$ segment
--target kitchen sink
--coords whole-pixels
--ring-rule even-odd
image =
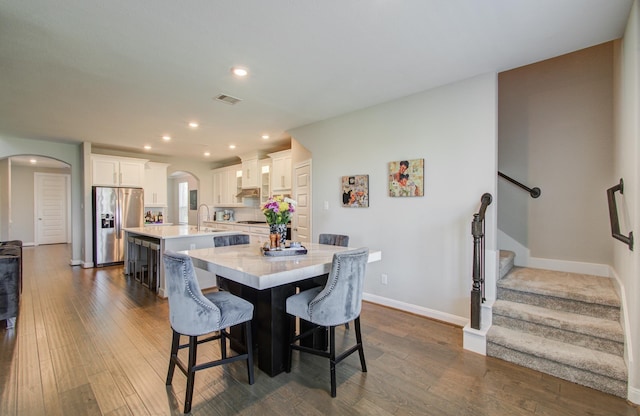
[[[248,220],[246,221],[237,221],[237,223],[244,224],[266,224],[266,221],[260,221]]]

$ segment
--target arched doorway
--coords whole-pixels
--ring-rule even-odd
[[[3,198],[0,202],[0,240],[22,240],[24,245],[30,245],[64,243],[70,243],[72,239],[71,230],[71,167],[68,163],[44,156],[28,154],[7,157],[1,163],[2,189]]]
[[[197,209],[200,200],[199,191],[200,180],[196,176],[189,172],[183,171],[175,171],[168,176],[168,222],[175,224],[197,224]]]

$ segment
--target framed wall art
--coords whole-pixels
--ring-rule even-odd
[[[414,159],[412,160],[405,160],[389,162],[389,182],[388,186],[389,192],[389,196],[394,197],[411,197],[424,196],[424,159]]]
[[[342,197],[342,207],[369,207],[369,175],[353,175],[351,176],[343,176],[341,185]]]

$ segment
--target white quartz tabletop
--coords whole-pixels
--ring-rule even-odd
[[[236,282],[261,290],[329,273],[334,253],[354,249],[345,247],[310,243],[302,244],[308,250],[307,254],[291,256],[271,257],[263,255],[259,244],[249,244],[182,251],[191,257],[195,267],[214,273]],[[381,261],[381,251],[369,251],[369,262]]]
[[[168,239],[188,237],[221,235],[238,233],[238,231],[232,231],[220,229],[216,229],[215,227],[202,227],[198,232],[197,227],[190,225],[151,225],[149,226],[128,228],[124,228],[125,231],[135,234],[160,239]]]

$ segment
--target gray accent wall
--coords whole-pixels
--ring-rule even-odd
[[[606,193],[606,189],[617,184],[613,172],[613,43],[610,42],[499,74],[499,94],[498,165],[501,172],[531,187],[538,186],[543,194],[535,200],[528,193],[502,179],[498,179],[498,228],[530,250],[531,257],[603,264],[611,264],[613,260]]]

